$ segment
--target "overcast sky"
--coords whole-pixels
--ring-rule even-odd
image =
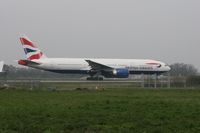
[[[170,64],[176,62],[181,62],[193,64],[200,70],[200,0],[0,0],[0,60],[4,60],[8,64],[15,64],[13,60],[26,58],[19,42],[19,37],[21,34],[25,34],[39,46],[48,57],[92,57],[115,58],[140,58],[160,60]]]

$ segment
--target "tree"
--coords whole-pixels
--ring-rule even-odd
[[[179,63],[175,63],[170,66],[171,68],[170,74],[173,76],[190,76],[197,75],[198,72],[197,67],[196,69],[193,65],[189,64]]]

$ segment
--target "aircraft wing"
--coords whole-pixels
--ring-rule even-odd
[[[108,70],[113,69],[113,68],[106,65],[102,64],[89,60],[85,60],[87,63],[88,61],[89,66],[91,66],[92,70]]]
[[[2,61],[0,61],[0,72],[4,71],[3,70],[4,62]]]

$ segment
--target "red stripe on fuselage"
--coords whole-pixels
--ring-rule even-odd
[[[28,58],[28,60],[39,59],[42,57],[43,53],[41,52],[37,54],[35,54],[33,55]]]
[[[24,45],[26,45],[36,48],[33,43],[25,38],[20,38],[21,43]]]

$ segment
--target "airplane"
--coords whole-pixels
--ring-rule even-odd
[[[0,73],[4,71],[3,70],[4,62],[2,61],[0,61]]]
[[[145,59],[111,59],[89,58],[49,58],[46,56],[44,54],[28,37],[24,36],[19,38],[22,45],[27,58],[28,59],[24,59],[18,60],[18,64],[21,65],[30,67],[43,70],[57,73],[74,74],[84,74],[89,75],[88,80],[99,79],[103,80],[103,77],[108,78],[128,78],[130,74],[154,74],[159,75],[166,72],[170,71],[171,68],[166,64],[160,61]]]

